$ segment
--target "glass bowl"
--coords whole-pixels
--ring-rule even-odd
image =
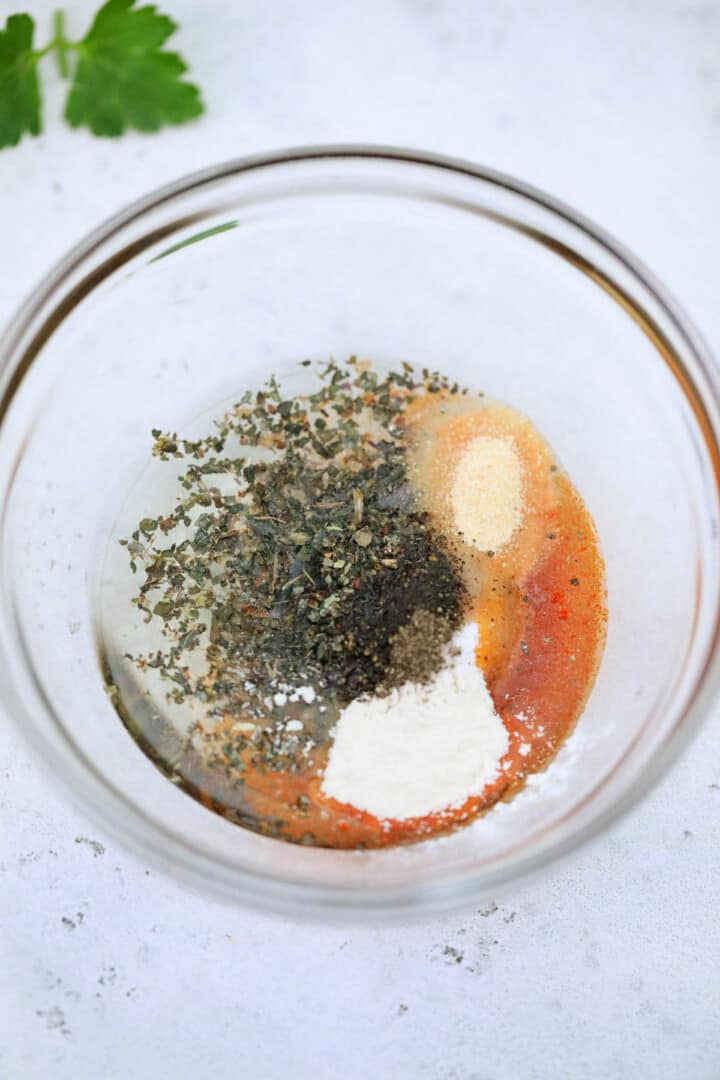
[[[638,261],[596,227],[553,199],[513,179],[459,161],[391,149],[329,147],[244,159],[201,172],[158,191],[110,220],[67,256],[14,318],[0,345],[0,433],[2,701],[49,768],[87,812],[116,837],[208,890],[259,907],[325,914],[406,912],[474,902],[545,866],[627,810],[670,765],[712,702],[718,683],[719,550],[717,536],[720,420],[717,370],[686,316]],[[353,355],[432,367],[527,412],[564,463],[595,519],[608,568],[609,616],[607,648],[593,693],[578,726],[553,763],[512,800],[453,835],[400,849],[346,852],[299,847],[250,833],[210,812],[163,777],[125,731],[104,690],[96,641],[103,559],[121,505],[148,461],[151,428],[182,432],[200,414],[303,358]]]

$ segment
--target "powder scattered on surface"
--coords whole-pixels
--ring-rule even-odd
[[[480,793],[497,775],[500,760],[508,748],[508,734],[494,707],[483,676],[474,659],[478,628],[470,623],[454,637],[451,651],[452,663],[442,669],[429,684],[405,683],[385,697],[358,698],[344,709],[338,720],[322,784],[325,795],[384,819],[402,820],[426,815],[462,804],[469,796]]]
[[[465,542],[485,551],[496,551],[509,541],[522,519],[523,505],[522,469],[519,456],[511,440],[481,435],[470,442],[461,457],[456,469],[451,489],[451,505],[456,527],[463,535]]]

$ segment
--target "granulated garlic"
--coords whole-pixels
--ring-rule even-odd
[[[451,489],[450,497],[455,526],[462,535],[465,542],[483,551],[497,551],[508,543],[521,521],[523,510],[523,487],[521,462],[512,440],[488,436],[481,436],[472,440],[464,451],[457,466]]]

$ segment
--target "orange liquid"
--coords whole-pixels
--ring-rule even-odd
[[[509,733],[509,748],[492,783],[457,807],[416,819],[381,821],[368,813],[325,797],[320,787],[328,748],[316,748],[302,773],[261,772],[248,756],[245,791],[253,815],[277,822],[281,818],[279,834],[288,840],[338,848],[374,848],[409,843],[448,831],[468,821],[521,788],[527,776],[542,769],[552,759],[580,716],[594,681],[604,645],[607,614],[603,563],[594,524],[568,477],[554,468],[550,451],[527,419],[502,406],[480,406],[464,400],[454,410],[438,399],[430,407],[426,398],[410,422],[422,430],[417,460],[419,483],[441,525],[447,510],[447,476],[466,445],[480,433],[511,436],[523,463],[526,513],[516,539],[497,553],[478,552],[457,542],[474,605],[467,615],[479,625],[477,663],[483,670],[496,709]]]

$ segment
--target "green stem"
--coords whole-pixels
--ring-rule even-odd
[[[67,79],[70,74],[69,66],[67,56],[68,49],[72,47],[65,37],[64,30],[64,14],[60,9],[54,12],[53,18],[54,36],[53,41],[56,51],[58,70],[61,77]]]
[[[68,41],[64,34],[64,13],[59,10],[54,13],[53,22],[54,33],[52,38],[44,48],[32,51],[32,60],[37,63],[50,53],[55,51],[57,58],[58,69],[61,77],[68,78],[71,74],[68,59],[68,53],[80,49],[81,43]]]
[[[35,50],[31,53],[31,57],[34,62],[37,63],[56,48],[56,43],[54,37],[44,48]]]

